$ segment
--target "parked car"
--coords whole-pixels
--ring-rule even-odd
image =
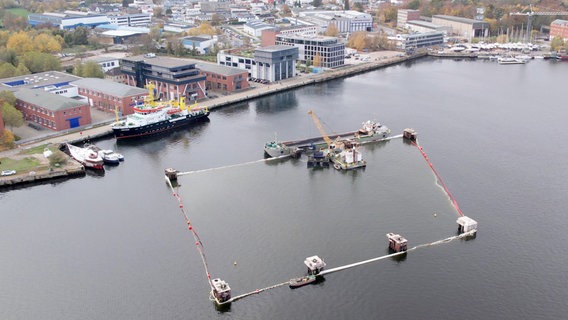
[[[8,176],[16,174],[16,171],[14,170],[3,170],[1,174],[1,176]]]

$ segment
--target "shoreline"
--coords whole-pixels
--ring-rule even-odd
[[[239,103],[301,87],[355,75],[425,57],[428,53],[419,53],[411,55],[404,55],[399,53],[394,56],[384,56],[378,57],[371,61],[347,65],[338,69],[329,70],[316,74],[300,74],[296,77],[265,85],[260,85],[244,91],[217,97],[204,101],[212,112],[217,109]],[[0,152],[0,158],[18,159],[25,150],[42,145],[59,145],[63,143],[75,143],[100,139],[113,135],[109,125],[115,121],[114,118],[71,131],[50,133],[26,139],[19,143],[15,149]],[[81,164],[80,167],[66,169],[60,168],[40,169],[5,177],[0,177],[0,189],[11,188],[48,182],[54,179],[62,179],[85,175],[85,169]],[[75,162],[70,156],[68,161]],[[45,162],[39,165],[45,168]]]

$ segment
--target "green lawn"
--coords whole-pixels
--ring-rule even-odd
[[[6,11],[11,13],[15,15],[27,18],[30,12],[23,8],[10,8],[12,9],[7,9]]]

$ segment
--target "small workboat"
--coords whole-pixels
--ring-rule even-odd
[[[297,278],[290,279],[289,284],[290,288],[295,288],[299,287],[312,283],[316,281],[316,275],[310,275],[306,276]]]

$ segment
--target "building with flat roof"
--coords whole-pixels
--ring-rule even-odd
[[[191,50],[195,49],[201,54],[205,54],[209,53],[212,48],[217,41],[217,36],[201,35],[203,36],[190,36],[182,38],[182,45],[187,49]]]
[[[112,14],[108,15],[109,22],[113,25],[123,26],[136,27],[145,27],[151,25],[151,15],[147,13],[138,13],[136,14]]]
[[[404,50],[411,48],[419,48],[438,45],[443,45],[444,41],[444,32],[438,32],[433,32],[419,33],[409,34],[405,34],[401,35],[400,48]]]
[[[464,38],[470,41],[474,38],[485,37],[489,37],[489,23],[481,21],[466,18],[443,15],[434,15],[432,18],[432,23],[436,25],[449,27],[449,31],[452,35],[456,35]]]
[[[273,46],[263,47],[255,49],[256,72],[251,74],[253,77],[263,79],[270,81],[278,81],[294,77],[296,74],[295,65],[299,55],[297,48],[283,45],[275,45]]]
[[[26,88],[22,88],[14,93],[16,100],[16,108],[21,111],[26,121],[30,121],[48,129],[56,131],[60,131],[91,124],[91,116],[90,109],[87,103],[83,101],[50,93],[42,90],[37,90]]]
[[[28,15],[28,23],[33,27],[40,25],[47,24],[58,27],[61,29],[73,29],[80,26],[93,28],[99,25],[107,24],[111,23],[107,15],[89,12],[71,11],[66,11],[63,13],[55,13],[49,12],[38,14],[33,13]]]
[[[75,76],[67,73],[56,71],[48,71],[39,73],[0,79],[0,91],[5,90],[15,92],[22,88],[35,89],[41,89],[48,91],[56,90],[67,86],[72,82],[81,79],[81,77]]]
[[[285,35],[290,35],[313,36],[317,36],[318,32],[318,27],[314,25],[301,25],[299,26],[293,26],[282,28],[277,27],[275,28],[262,30],[261,37],[261,47],[271,46],[276,44],[276,35],[280,34]]]
[[[344,65],[345,45],[339,42],[337,38],[333,37],[320,36],[314,37],[305,37],[297,35],[276,35],[276,44],[279,45],[294,46],[298,48],[298,60],[305,64],[308,63],[312,64],[319,59],[319,64],[315,67],[334,68]]]
[[[110,81],[98,78],[85,78],[80,80],[75,81],[70,85],[77,87],[79,95],[86,98],[88,105],[102,111],[113,113],[118,112],[119,115],[126,115],[134,113],[133,107],[137,101],[143,101],[144,96],[148,95],[148,90]]]
[[[246,89],[249,87],[248,78],[248,71],[233,67],[218,64],[204,63],[197,63],[195,68],[199,69],[201,74],[206,76],[206,86],[207,90],[218,91],[228,93]]]
[[[244,32],[255,37],[260,37],[262,33],[262,30],[270,29],[274,28],[274,25],[268,24],[261,21],[257,21],[253,20],[248,22],[244,24],[243,29]]]
[[[351,33],[357,31],[372,31],[373,19],[370,14],[352,10],[340,11],[319,10],[317,11],[300,11],[298,16],[307,22],[319,26],[320,31],[325,31],[330,24],[335,24],[340,33]]]
[[[217,58],[218,64],[226,66],[230,66],[244,70],[248,73],[251,78],[272,82],[294,77],[296,74],[295,66],[298,58],[298,48],[294,46],[273,45],[272,46],[256,48],[253,55],[244,55],[232,54],[225,52],[218,53]]]
[[[206,77],[200,74],[195,61],[186,59],[158,56],[154,54],[146,54],[137,56],[121,58],[121,70],[125,76],[125,84],[142,88],[151,83],[155,84],[156,95],[164,100],[177,99],[181,96],[185,96],[189,100],[201,99],[207,96],[205,84]]]
[[[568,41],[568,20],[563,20],[557,19],[552,22],[550,26],[550,39],[552,39],[557,36],[561,38],[565,41]]]
[[[449,33],[450,27],[437,25],[426,21],[418,20],[411,20],[413,21],[409,21],[404,25],[406,29],[412,31],[410,32],[423,33],[438,31],[446,33],[446,34]]]
[[[420,12],[419,10],[407,9],[398,9],[397,12],[397,26],[399,27],[403,27],[405,26],[407,22],[420,19]]]

